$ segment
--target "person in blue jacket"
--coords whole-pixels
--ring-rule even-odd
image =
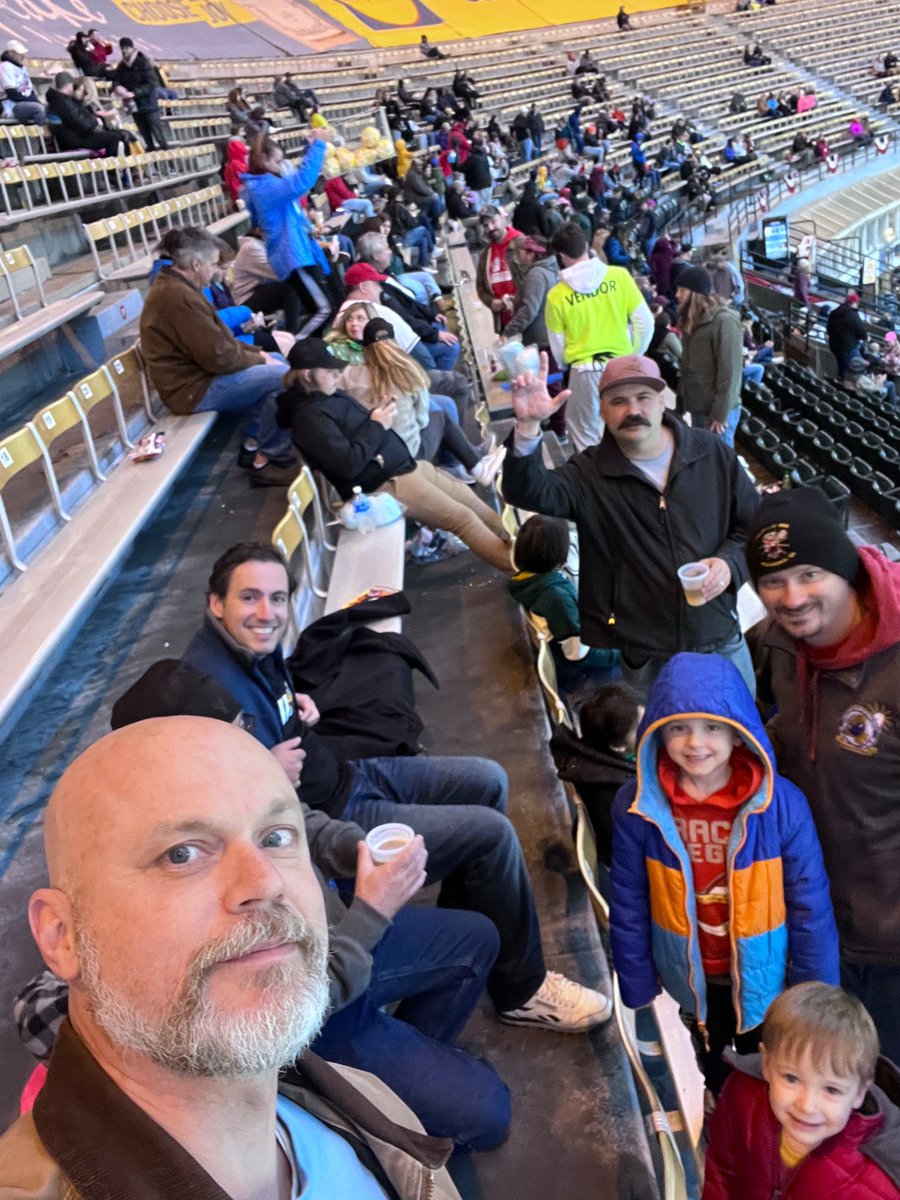
[[[756,1051],[766,1008],[789,985],[810,980],[839,983],[838,939],[820,845],[806,799],[796,787],[778,775],[771,745],[749,692],[734,664],[719,656],[682,653],[669,660],[651,690],[638,734],[636,781],[620,788],[613,809],[612,899],[610,909],[612,953],[624,1003],[633,1009],[648,1005],[663,988],[678,1002],[689,1026],[708,1089],[717,1096],[729,1071],[721,1052],[733,1043],[740,1054]]]
[[[253,225],[258,226],[264,233],[268,261],[279,280],[290,282],[306,305],[311,304],[312,311],[297,333],[297,340],[307,338],[321,329],[332,316],[334,307],[326,279],[332,272],[323,250],[313,236],[310,223],[300,204],[300,198],[311,190],[320,174],[326,151],[325,143],[314,128],[311,132],[312,140],[296,170],[287,162],[280,146],[269,138],[258,138],[251,149],[248,173],[242,176],[243,194]]]

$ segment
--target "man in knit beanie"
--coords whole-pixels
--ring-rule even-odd
[[[830,501],[815,488],[785,490],[763,500],[749,527],[745,552],[750,576],[769,615],[749,635],[760,682],[760,698],[774,701],[778,711],[768,726],[781,772],[804,791],[812,808],[824,854],[841,944],[842,985],[863,1000],[875,1019],[885,1056],[900,1062],[900,788],[900,565],[888,561],[875,547],[853,545]]]

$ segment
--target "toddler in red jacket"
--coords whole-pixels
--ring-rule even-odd
[[[825,983],[806,982],[787,989],[770,1005],[764,1021],[761,1054],[734,1060],[735,1070],[727,1080],[710,1124],[703,1200],[827,1200],[886,1200],[900,1196],[900,1070],[879,1056],[878,1036],[871,1018],[858,999]]]

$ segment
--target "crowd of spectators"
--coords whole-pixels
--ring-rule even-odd
[[[588,50],[572,68],[574,108],[553,136],[562,157],[533,167],[517,196],[508,169],[541,156],[546,129],[536,106],[523,107],[507,128],[480,109],[478,84],[462,69],[445,89],[380,91],[399,157],[323,182],[324,135],[315,128],[297,165],[258,127],[239,88],[227,97],[234,128],[225,181],[252,221],[235,254],[203,228],[167,233],[141,315],[141,351],[158,396],[172,413],[245,412],[239,463],[253,485],[286,487],[306,461],[348,502],[361,493],[393,496],[410,520],[457,535],[549,629],[563,693],[579,693],[580,731],[554,737],[559,773],[584,788],[611,878],[611,951],[625,1004],[648,1006],[663,987],[679,1002],[713,1106],[705,1200],[763,1200],[787,1186],[817,1196],[842,1171],[851,1200],[883,1197],[900,1187],[900,1076],[877,1052],[900,1060],[900,919],[896,881],[900,568],[848,539],[830,502],[812,488],[761,498],[733,449],[743,379],[758,379],[773,350],[742,325],[744,282],[726,247],[700,264],[691,245],[668,238],[660,211],[670,176],[709,207],[716,173],[698,130],[679,118],[654,156],[644,148],[656,112],[644,96],[616,110]],[[610,1020],[611,998],[546,968],[531,886],[507,807],[507,775],[490,759],[335,751],[295,657],[282,653],[296,583],[278,550],[255,542],[231,547],[212,565],[203,622],[181,660],[157,663],[113,707],[114,730],[72,764],[52,796],[45,825],[50,885],[31,898],[31,924],[48,969],[18,999],[28,1045],[52,1060],[35,1109],[0,1142],[1,1187],[51,1177],[41,1195],[56,1197],[118,1176],[122,1157],[149,1196],[157,1170],[169,1194],[298,1195],[309,1180],[336,1195],[456,1196],[443,1167],[452,1149],[489,1150],[506,1137],[513,1113],[499,1073],[455,1044],[485,988],[500,1021],[578,1035]],[[472,365],[461,358],[454,301],[440,266],[448,223],[464,227],[477,258],[475,291],[493,317],[497,352],[533,346],[540,369],[509,373],[515,423],[503,447],[471,438]],[[130,103],[147,144],[159,139],[161,82],[149,59],[124,38],[120,63],[94,62]],[[828,321],[842,376],[864,336],[852,296]],[[59,73],[46,111],[89,137],[73,76]],[[415,836],[389,863],[374,860],[365,835],[397,821]],[[505,500],[531,513],[514,545],[488,495],[502,464]],[[0,77],[30,104],[23,46],[9,43]],[[307,122],[319,101],[282,75],[274,96]],[[767,615],[745,638],[738,616],[738,590],[752,583]],[[546,428],[574,453],[551,471],[542,451]],[[605,168],[613,138],[630,143],[630,166]],[[580,553],[579,589],[564,572],[574,525]],[[440,885],[439,906],[407,906],[426,883]],[[584,125],[585,81],[596,74],[590,101],[605,106]],[[746,138],[732,138],[725,163],[754,153]],[[71,47],[87,63],[97,42],[84,34]]]

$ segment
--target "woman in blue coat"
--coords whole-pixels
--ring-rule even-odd
[[[263,230],[269,263],[280,280],[289,282],[312,311],[297,333],[298,340],[309,337],[321,329],[331,317],[334,307],[328,292],[327,277],[332,273],[325,254],[313,236],[310,223],[300,204],[301,197],[310,191],[320,174],[327,146],[312,130],[313,138],[296,171],[286,162],[284,152],[278,144],[267,138],[257,140],[251,151],[248,173],[242,176],[243,194],[253,224]]]

